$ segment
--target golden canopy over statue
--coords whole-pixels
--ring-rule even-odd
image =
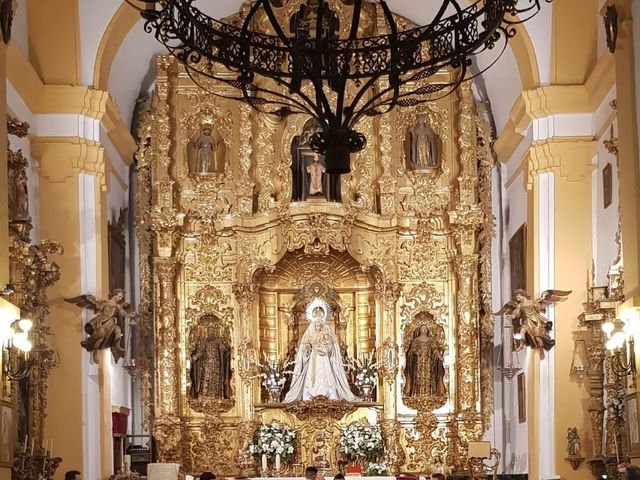
[[[545,290],[538,299],[534,300],[522,288],[514,291],[514,299],[503,306],[501,310],[495,313],[496,316],[503,315],[512,322],[515,335],[517,350],[521,350],[526,346],[537,349],[542,360],[545,356],[545,351],[551,350],[556,342],[551,338],[552,322],[542,315],[546,310],[547,306],[566,299],[572,291],[550,290]]]

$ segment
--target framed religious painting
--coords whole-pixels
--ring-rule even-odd
[[[526,393],[525,374],[520,372],[517,376],[517,390],[518,412],[518,420],[520,424],[526,422]]]
[[[625,398],[625,411],[627,430],[627,434],[629,441],[629,452],[632,457],[640,457],[640,427],[638,407],[638,398],[637,393],[627,394]]]
[[[603,189],[603,208],[606,209],[612,204],[612,200],[613,188],[612,181],[613,183],[612,174],[612,164],[608,163],[603,169],[602,173]]]
[[[518,289],[526,289],[526,237],[527,233],[526,224],[523,224],[514,234],[509,241],[509,252],[511,288],[511,292],[512,292]]]
[[[0,467],[11,467],[13,464],[14,439],[15,435],[14,420],[14,408],[12,404],[2,401],[0,404]]]

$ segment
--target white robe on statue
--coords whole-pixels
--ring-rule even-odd
[[[301,400],[308,401],[315,397],[322,396],[332,400],[345,400],[355,402],[361,400],[352,393],[344,370],[342,357],[337,340],[330,330],[327,324],[320,322],[313,322],[309,326],[302,339],[296,357],[294,370],[290,388],[284,400],[285,403]]]

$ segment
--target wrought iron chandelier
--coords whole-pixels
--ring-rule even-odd
[[[366,137],[355,129],[362,117],[384,114],[396,107],[414,106],[447,95],[475,74],[470,67],[473,56],[492,49],[501,54],[510,38],[515,35],[515,26],[533,17],[540,11],[542,0],[477,0],[464,8],[460,4],[467,0],[443,0],[430,24],[413,28],[399,28],[399,18],[392,13],[384,0],[305,0],[284,23],[280,10],[296,0],[252,0],[239,17],[232,21],[221,21],[209,17],[195,6],[196,0],[147,0],[141,14],[145,21],[145,31],[152,33],[185,67],[192,79],[210,92],[243,101],[259,111],[284,117],[291,114],[307,114],[317,119],[323,130],[314,135],[310,143],[313,150],[325,156],[327,173],[342,174],[350,172],[350,155],[366,147]],[[368,35],[361,33],[362,17],[372,9],[386,24],[386,34]],[[351,10],[350,25],[341,25],[333,7],[338,3]],[[220,84],[231,86],[231,94],[220,93]],[[500,41],[503,48],[495,48]]]

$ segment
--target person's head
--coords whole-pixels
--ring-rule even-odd
[[[316,477],[318,473],[318,471],[317,467],[313,466],[307,466],[305,470],[305,479],[308,480],[315,480]]]
[[[125,296],[125,292],[123,289],[117,288],[111,292],[110,298],[112,298],[116,300],[116,302],[120,302],[124,301]]]
[[[65,480],[81,480],[81,472],[76,470],[71,470],[73,471],[67,471],[65,474]]]
[[[441,473],[436,473],[431,475],[432,480],[445,480],[446,477]]]
[[[528,298],[528,294],[522,289],[518,289],[514,291],[514,296],[516,300],[521,301],[522,301]]]
[[[205,471],[199,476],[199,480],[215,480],[216,476],[212,472],[206,471]]]
[[[422,324],[419,328],[419,334],[422,335],[428,336],[429,334],[429,330],[427,325],[426,324]]]
[[[212,135],[211,134],[211,128],[207,127],[205,127],[202,129],[202,133],[206,136]]]
[[[333,480],[345,480],[345,476],[341,473],[337,473],[333,478],[335,479]]]
[[[638,467],[634,465],[631,465],[626,468],[626,479],[629,480],[640,480],[640,467]]]

